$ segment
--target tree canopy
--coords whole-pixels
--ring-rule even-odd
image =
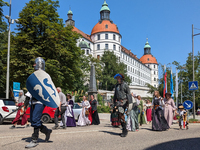
[[[32,74],[34,70],[33,66],[34,60],[38,57],[42,57],[46,62],[46,72],[50,74],[55,85],[55,86],[59,86],[65,89],[71,90],[75,89],[75,85],[76,81],[82,74],[80,63],[81,59],[82,51],[79,47],[76,46],[76,42],[79,37],[77,33],[72,31],[72,27],[64,27],[63,20],[59,18],[57,11],[59,4],[58,0],[55,1],[51,0],[30,0],[22,10],[19,14],[19,23],[17,27],[18,32],[14,38],[14,48],[12,49],[11,64],[11,81],[20,82],[23,88],[25,86],[26,80],[30,74]]]
[[[7,3],[2,0],[0,0],[0,92],[1,90],[0,95],[3,96],[3,95],[2,91],[3,92],[5,91],[6,79],[6,63],[7,59],[6,58],[7,50],[6,52],[7,48],[7,40],[8,36],[6,35],[8,34],[7,29],[7,23],[5,21],[3,17],[4,17],[3,12],[3,8],[4,6],[8,6],[8,3]]]
[[[116,83],[116,79],[115,81],[114,77],[117,73],[121,73],[124,74],[125,78],[125,82],[127,82],[129,84],[131,81],[129,77],[127,75],[127,67],[124,63],[120,62],[116,56],[113,51],[104,51],[104,53],[102,57],[101,56],[101,61],[103,65],[102,68],[102,74],[100,80],[101,84],[101,88],[107,90],[113,90],[114,87]]]

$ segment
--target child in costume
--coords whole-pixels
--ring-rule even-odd
[[[179,110],[178,115],[180,116],[179,121],[179,122],[180,129],[181,131],[183,126],[185,128],[186,126],[186,131],[188,129],[188,125],[187,116],[187,111],[185,111],[183,106],[181,106],[183,105],[179,106]]]

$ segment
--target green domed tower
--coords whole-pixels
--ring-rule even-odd
[[[72,25],[70,26],[75,26],[75,22],[72,18],[73,16],[73,12],[70,10],[72,9],[69,10],[67,16],[68,14],[68,20],[65,21],[66,25],[67,26]]]
[[[110,20],[110,10],[107,3],[106,4],[106,0],[104,0],[104,2],[100,11],[100,20]]]
[[[144,47],[144,55],[149,54],[151,54],[151,47],[148,42],[148,37]]]

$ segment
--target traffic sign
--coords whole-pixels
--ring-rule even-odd
[[[190,82],[189,83],[189,90],[198,90],[198,81],[192,81]]]
[[[193,107],[193,103],[190,101],[188,100],[183,103],[184,108],[189,110],[190,109]]]
[[[13,91],[15,99],[18,100],[20,88],[20,83],[18,82],[13,82]]]

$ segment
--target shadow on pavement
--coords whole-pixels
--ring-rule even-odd
[[[144,129],[147,130],[152,131],[152,129],[143,127],[138,128],[140,129]]]
[[[115,132],[105,131],[101,131],[99,132],[107,133],[107,134],[119,136],[120,134]]]
[[[145,149],[146,150],[156,150],[160,149],[165,150],[173,150],[171,149],[178,150],[196,150],[200,149],[200,138],[188,138],[190,139],[186,139],[176,140],[172,141],[159,144]]]
[[[2,147],[3,147],[13,144],[20,142],[22,140],[17,140],[19,141],[16,141],[2,145]]]
[[[23,138],[20,140],[24,140],[24,141],[29,143],[30,141],[31,143],[31,137],[26,137],[28,138]],[[45,143],[47,142],[45,140],[38,138],[38,143]],[[48,141],[47,143],[52,143],[54,141]]]

